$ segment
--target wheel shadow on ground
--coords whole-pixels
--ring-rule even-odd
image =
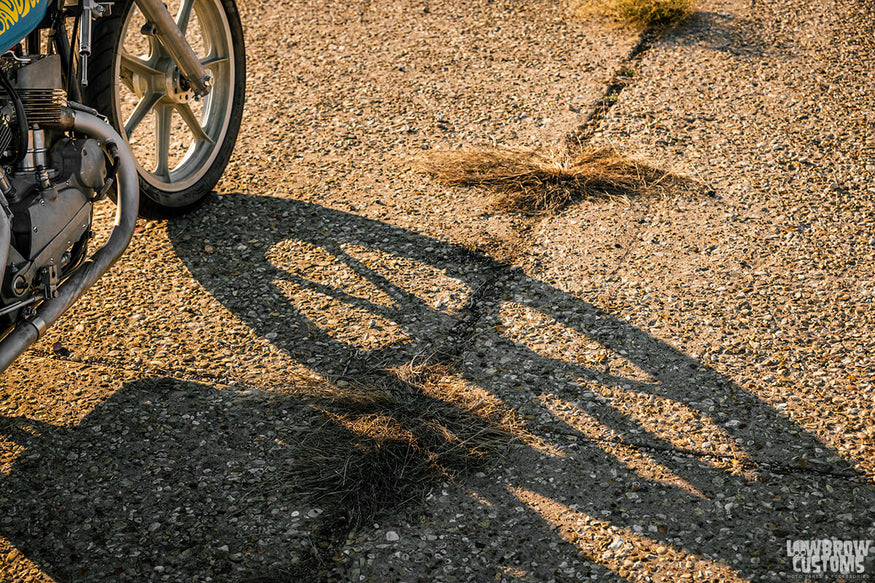
[[[386,460],[418,459],[427,465],[487,432],[504,430],[499,420],[462,401],[453,402],[406,373],[428,359],[442,363],[441,376],[525,422],[514,426],[519,447],[509,454],[506,465],[479,478],[459,470],[463,486],[487,502],[494,529],[471,524],[465,537],[446,537],[441,550],[397,576],[439,580],[457,557],[470,558],[455,578],[484,581],[511,571],[521,581],[635,578],[672,581],[688,573],[695,580],[735,580],[747,575],[791,570],[784,550],[786,539],[871,539],[867,510],[875,507],[875,488],[819,440],[736,384],[643,330],[481,254],[385,223],[307,203],[266,197],[224,196],[200,214],[168,226],[176,252],[204,289],[262,336],[327,380],[322,384],[274,392],[246,391],[159,378],[130,384],[78,424],[26,444],[29,449],[2,481],[0,533],[60,580],[117,580],[132,568],[157,580],[173,572],[219,580],[241,580],[241,573],[264,580],[344,580],[357,557],[334,556],[356,522],[344,510],[346,493],[322,491],[319,513],[311,504],[318,493],[301,491],[301,483],[318,489],[345,479],[349,466],[370,467],[370,452],[387,437],[367,433],[360,424],[377,420],[394,431],[402,453]],[[376,521],[391,519],[396,504],[417,498],[449,477],[437,463],[431,476],[411,485],[404,461],[378,466],[389,479],[378,488],[362,489],[358,500]],[[489,463],[491,453],[463,448],[453,463]],[[328,441],[341,444],[332,456],[313,459],[310,452]],[[393,545],[384,545],[385,567],[391,570]],[[391,485],[401,494],[380,499]],[[303,474],[300,461],[314,460]],[[367,471],[354,484],[366,484]]]
[[[235,256],[236,242],[227,246],[228,253],[210,262],[195,239],[185,240],[186,225],[178,224],[171,236],[180,256],[207,291],[279,347],[330,379],[355,381],[357,376],[404,366],[427,353],[453,360],[460,376],[514,410],[532,412],[534,418],[552,417],[566,431],[583,438],[573,458],[584,460],[596,483],[613,485],[598,493],[568,479],[532,489],[548,499],[598,510],[621,508],[619,525],[633,532],[641,525],[658,543],[709,556],[744,573],[757,560],[755,570],[782,569],[784,538],[866,538],[870,533],[863,509],[875,507],[875,490],[845,460],[763,401],[701,363],[643,331],[575,297],[533,279],[482,254],[381,222],[303,202],[260,197],[234,197],[220,202],[231,208],[195,218],[198,232],[210,232],[216,216],[244,216],[251,221],[244,237],[260,250],[243,258]],[[229,291],[222,273],[256,272],[266,300]],[[745,550],[729,550],[713,534],[724,529],[736,532],[746,523]],[[568,459],[537,453],[538,464],[562,476]],[[496,507],[519,505],[518,492],[500,499]],[[396,327],[397,336],[379,337],[379,324]],[[442,299],[436,291],[444,285],[458,294]],[[632,488],[636,495],[634,504],[618,504]],[[323,319],[324,311],[336,310],[347,317]],[[540,339],[538,330],[551,330]],[[534,328],[535,339],[525,337]]]

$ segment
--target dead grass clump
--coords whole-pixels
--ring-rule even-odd
[[[671,26],[681,22],[693,13],[695,9],[695,0],[584,0],[575,11],[579,14],[597,14],[618,20],[628,25],[640,27]]]
[[[347,528],[369,521],[378,512],[420,497],[438,480],[446,480],[499,459],[502,452],[514,438],[505,406],[498,401],[487,403],[463,398],[447,400],[435,398],[435,388],[438,384],[447,389],[453,383],[446,378],[448,371],[442,366],[404,367],[405,373],[401,379],[396,371],[360,379],[353,386],[348,398],[327,400],[315,406],[322,420],[300,447],[304,454],[284,477],[297,489],[313,496],[320,503],[331,506],[339,527]]]
[[[656,189],[670,174],[624,156],[609,148],[553,149],[529,149],[498,146],[472,148],[455,151],[435,151],[417,163],[419,168],[446,184],[483,187],[495,193],[494,205],[497,209],[528,214],[541,214],[553,212],[575,201],[583,199],[622,198],[644,194]]]

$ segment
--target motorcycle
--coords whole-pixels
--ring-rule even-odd
[[[234,0],[177,0],[169,9],[162,0],[0,0],[0,339],[0,372],[19,356],[115,263],[131,241],[137,217],[156,218],[175,216],[198,208],[219,180],[231,156],[241,123],[245,85],[245,58],[242,26]],[[116,204],[115,221],[107,240],[90,253],[95,205],[108,198]]]

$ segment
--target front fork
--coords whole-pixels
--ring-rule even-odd
[[[182,75],[187,79],[197,98],[207,95],[212,88],[212,77],[205,69],[166,7],[162,0],[134,0],[148,22],[154,26],[156,35],[167,50]],[[80,73],[82,86],[88,85],[87,65],[91,50],[91,29],[92,19],[102,16],[108,11],[110,4],[100,3],[93,0],[81,0],[82,6],[79,35]]]
[[[81,0],[81,14],[79,24],[79,43],[78,50],[80,58],[79,64],[80,82],[82,86],[87,86],[89,82],[88,69],[88,63],[91,53],[92,25],[92,19],[101,17],[109,11],[111,4],[104,4],[98,3],[93,0]]]

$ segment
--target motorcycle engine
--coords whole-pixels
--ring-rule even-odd
[[[11,214],[12,236],[4,280],[0,286],[1,315],[15,316],[16,306],[30,304],[35,297],[53,298],[57,286],[84,258],[91,227],[92,207],[96,192],[106,183],[107,165],[103,149],[96,140],[70,137],[60,127],[59,121],[67,101],[62,79],[60,57],[56,55],[13,57],[8,55],[0,58],[0,74],[5,74],[11,82],[23,108],[26,121],[26,140],[16,139],[22,127],[11,96],[0,89],[0,190]],[[26,151],[22,152],[15,146],[26,142]]]

